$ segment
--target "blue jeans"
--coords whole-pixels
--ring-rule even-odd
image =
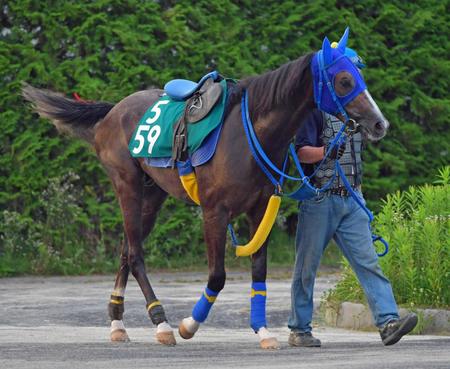
[[[368,216],[351,197],[342,197],[337,195],[321,194],[314,198],[301,202],[296,235],[296,257],[291,290],[291,312],[288,322],[288,326],[291,330],[299,332],[310,332],[313,309],[313,291],[316,274],[322,254],[330,240],[334,239],[355,272],[363,288],[373,315],[376,326],[381,327],[392,319],[398,319],[398,311],[390,283],[383,274],[378,262],[378,257],[372,243],[371,234],[368,227]]]

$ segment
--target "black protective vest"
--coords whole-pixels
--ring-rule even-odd
[[[339,162],[348,180],[353,187],[361,185],[362,179],[362,162],[361,158],[362,144],[362,137],[360,133],[356,133],[349,139],[347,139],[345,152],[340,159]],[[320,137],[321,142],[325,146],[332,140],[341,128],[343,124],[340,120],[333,116],[323,112],[324,129]],[[326,184],[332,177],[335,171],[335,160],[331,159],[327,159],[320,167],[313,179],[313,184],[319,188]],[[337,173],[335,180],[330,188],[335,188],[344,187],[344,184]]]

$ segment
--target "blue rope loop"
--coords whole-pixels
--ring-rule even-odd
[[[388,242],[383,238],[384,237],[378,236],[372,233],[372,243],[375,245],[376,242],[379,242],[383,244],[384,248],[383,252],[379,253],[377,251],[377,255],[380,257],[382,257],[386,255],[389,251],[389,246]]]

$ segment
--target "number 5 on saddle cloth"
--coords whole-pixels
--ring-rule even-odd
[[[132,156],[156,159],[161,158],[172,158],[171,164],[172,168],[180,160],[184,161],[201,146],[206,137],[222,123],[227,95],[227,81],[214,82],[218,75],[216,71],[215,74],[210,73],[201,85],[192,82],[188,86],[184,83],[177,83],[184,80],[176,80],[169,82],[166,86],[167,91],[151,106],[140,120],[129,144],[129,149]]]

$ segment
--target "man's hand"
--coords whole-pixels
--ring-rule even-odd
[[[345,151],[346,147],[346,141],[343,141],[343,142],[339,144],[334,146],[331,150],[330,154],[329,154],[328,158],[335,160],[339,160],[341,158]],[[329,148],[329,145],[325,146],[324,147],[324,155],[325,155]]]

